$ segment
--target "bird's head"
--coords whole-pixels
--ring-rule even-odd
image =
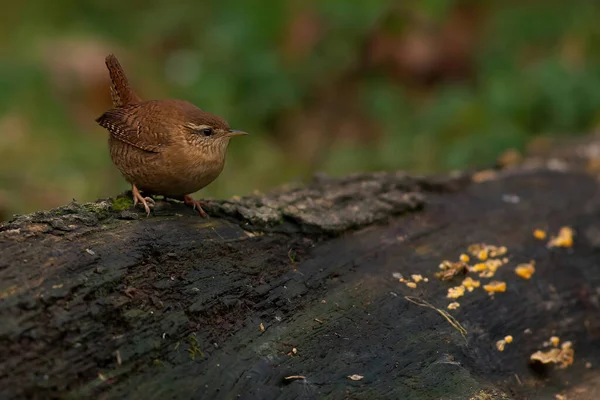
[[[195,106],[191,107],[184,107],[184,119],[183,128],[186,133],[186,140],[191,144],[198,147],[216,149],[225,151],[230,139],[235,136],[247,135],[247,133],[242,131],[231,129],[226,121],[222,118],[216,115],[199,109]]]

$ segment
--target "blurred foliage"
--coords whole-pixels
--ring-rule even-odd
[[[294,179],[304,180],[317,170],[334,174],[383,169],[406,169],[417,172],[431,172],[493,163],[498,154],[510,147],[521,149],[536,135],[587,133],[597,128],[600,113],[600,3],[592,1],[421,0],[405,1],[375,0],[251,1],[217,0],[167,2],[151,1],[61,0],[49,1],[4,2],[0,23],[0,215],[56,206],[73,198],[84,201],[111,196],[128,187],[109,160],[105,133],[93,120],[110,106],[108,79],[102,59],[112,51],[120,58],[138,93],[145,98],[183,97],[207,110],[223,115],[233,127],[251,132],[251,136],[232,140],[226,168],[220,178],[196,196],[228,196],[262,190]]]

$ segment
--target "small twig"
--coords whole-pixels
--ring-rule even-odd
[[[283,379],[287,380],[302,380],[306,379],[305,376],[299,375],[291,375],[293,376],[288,376]]]
[[[220,235],[216,229],[212,226],[211,225],[211,229],[221,238],[221,240],[225,241],[224,237]]]
[[[454,328],[458,330],[465,340],[466,343],[466,338],[467,330],[451,315],[444,310],[437,308],[426,301],[409,296],[405,296],[405,299],[419,306],[429,308],[434,310],[441,314]]]
[[[519,384],[519,385],[523,385],[523,384],[518,375],[518,374],[515,373],[514,375],[516,379]]]
[[[296,252],[291,248],[290,248],[287,254],[291,264],[293,265],[295,262]]]

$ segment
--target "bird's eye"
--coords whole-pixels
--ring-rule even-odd
[[[213,133],[213,129],[211,128],[205,128],[200,131],[201,133],[202,134],[207,137],[212,135]]]

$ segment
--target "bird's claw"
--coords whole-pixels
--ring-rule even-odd
[[[138,198],[134,198],[134,208],[140,202],[143,206],[148,217],[150,215],[151,209],[155,207],[155,202],[152,198],[148,197],[144,197],[140,199],[142,200],[138,200]]]
[[[202,201],[198,200],[194,200],[191,196],[187,195],[185,196],[184,197],[184,203],[189,206],[190,206],[195,210],[204,218],[208,218],[208,216],[206,212],[202,209],[202,205],[205,205],[206,203]]]
[[[138,190],[135,185],[132,188],[133,195],[134,199],[134,207],[137,206],[138,202],[142,204],[146,212],[147,216],[147,218],[150,214],[150,209],[155,207],[155,200],[150,197],[143,197]]]

